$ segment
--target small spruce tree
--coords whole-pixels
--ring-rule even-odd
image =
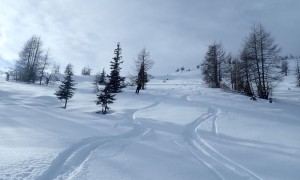
[[[113,93],[117,93],[121,92],[121,89],[125,87],[125,78],[120,76],[120,71],[121,69],[120,64],[124,63],[121,61],[122,57],[121,54],[122,50],[120,46],[120,42],[119,44],[118,42],[117,47],[114,51],[115,56],[111,62],[111,71],[109,77],[109,81],[108,83],[110,87],[111,92]]]
[[[100,90],[99,85],[106,85],[106,73],[104,67],[102,71],[103,72],[98,72],[95,76],[94,82],[93,83],[95,86],[96,92],[99,92]]]
[[[99,80],[99,84],[101,85],[105,85],[106,83],[106,73],[104,67],[100,75]]]
[[[109,84],[106,84],[105,88],[102,90],[101,91],[99,95],[97,95],[96,105],[97,103],[97,105],[101,105],[102,107],[102,114],[106,114],[108,112],[106,111],[110,109],[111,108],[107,106],[110,104],[112,104],[115,99],[115,95],[110,92],[111,90]]]
[[[59,87],[59,89],[55,94],[59,100],[65,100],[65,104],[64,107],[66,110],[68,100],[73,97],[75,88],[74,87],[76,84],[72,78],[73,74],[72,65],[70,64],[68,64],[65,70],[65,74],[64,79]]]

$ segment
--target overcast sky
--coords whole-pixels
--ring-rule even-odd
[[[282,49],[282,55],[289,54],[300,55],[300,0],[294,0],[160,0],[1,0],[0,5],[0,58],[13,62],[18,58],[18,53],[22,48],[27,40],[34,34],[42,38],[44,49],[50,48],[50,55],[54,61],[59,62],[63,70],[68,62],[73,64],[77,75],[84,66],[90,66],[95,74],[103,68],[108,70],[110,60],[114,56],[113,52],[118,42],[122,44],[124,65],[121,73],[125,75],[132,71],[133,63],[139,51],[144,47],[150,51],[151,56],[155,63],[152,69],[152,74],[166,74],[174,72],[177,67],[184,66],[190,68],[194,68],[201,63],[209,44],[216,42],[222,42],[226,51],[234,54],[238,53],[243,40],[249,33],[254,24],[261,23],[270,31]]]

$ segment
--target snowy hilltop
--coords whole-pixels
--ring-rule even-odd
[[[252,101],[246,96],[240,94],[209,88],[203,83],[200,71],[196,69],[153,78],[147,85],[145,90],[141,90],[139,95],[135,93],[135,87],[128,86],[123,92],[116,95],[116,101],[111,105],[111,109],[105,116],[96,112],[102,108],[95,104],[96,96],[93,83],[94,76],[77,76],[73,79],[77,82],[74,97],[68,101],[68,109],[62,109],[62,102],[58,101],[54,94],[57,89],[58,85],[40,86],[6,81],[4,76],[0,80],[0,179],[35,179],[46,180],[50,179],[89,180],[101,179],[118,180],[141,180],[145,179],[158,180],[197,180],[201,179],[210,180],[229,180],[252,179],[257,180],[268,179],[297,180],[300,176],[300,88],[295,87],[294,74],[289,73],[273,92],[273,103],[260,99]]]

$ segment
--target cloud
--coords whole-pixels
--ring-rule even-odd
[[[71,62],[78,74],[82,67],[87,65],[93,68],[94,73],[104,68],[108,69],[117,42],[121,42],[123,50],[123,74],[132,71],[133,62],[140,50],[145,46],[150,52],[152,57],[156,62],[152,70],[154,74],[161,74],[173,72],[177,67],[186,66],[192,68],[200,64],[209,44],[215,41],[222,41],[226,50],[237,53],[244,38],[249,32],[254,23],[262,23],[270,30],[278,42],[283,48],[285,53],[299,54],[298,30],[300,29],[300,15],[297,8],[300,4],[297,0],[288,0],[284,1],[276,0],[257,0],[251,1],[229,0],[220,1],[216,0],[189,0],[185,1],[175,0],[132,0],[128,1],[118,0],[107,1],[103,0],[43,0],[39,1],[31,0],[24,1],[20,0],[2,0],[0,9],[1,13],[0,18],[0,54],[4,59],[12,61],[18,58],[18,53],[28,39],[34,34],[41,36],[45,49],[49,48],[52,58],[63,66]]]

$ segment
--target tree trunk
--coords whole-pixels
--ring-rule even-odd
[[[107,106],[105,105],[103,109],[102,107],[102,114],[106,114],[107,112]]]
[[[216,48],[216,44],[213,49],[213,56],[214,70],[214,80],[215,88],[219,88],[219,84],[218,77],[219,73],[218,75],[218,62]]]
[[[40,80],[39,84],[41,85],[42,83],[42,79],[44,75],[44,70],[43,68],[41,76],[39,82]]]
[[[66,98],[65,102],[64,109],[66,109],[67,105],[68,98],[67,100]]]
[[[261,74],[260,69],[258,56],[257,43],[257,39],[255,35],[254,36],[254,49],[255,57],[257,72],[258,78],[258,82],[257,89],[259,97],[262,98],[262,89]]]

